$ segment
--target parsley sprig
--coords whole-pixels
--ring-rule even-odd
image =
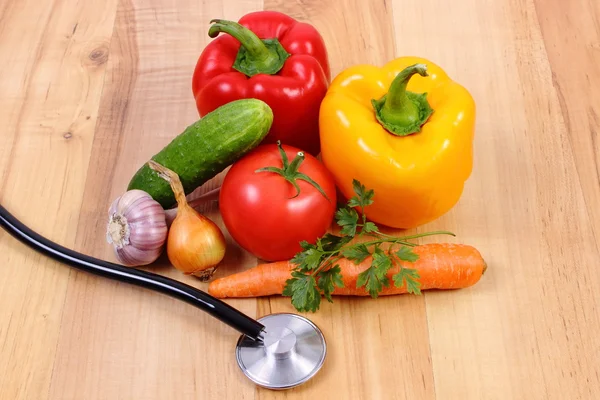
[[[418,256],[411,248],[417,245],[409,240],[426,236],[442,234],[454,235],[445,231],[430,232],[401,237],[397,237],[381,233],[375,223],[367,220],[364,208],[374,203],[374,191],[368,189],[355,179],[352,184],[355,196],[350,199],[345,206],[337,210],[335,217],[337,223],[340,227],[340,235],[327,233],[312,244],[305,241],[301,243],[302,250],[290,261],[296,265],[291,274],[292,278],[287,281],[282,295],[291,297],[292,305],[300,312],[315,311],[319,309],[322,296],[331,303],[335,287],[344,287],[341,269],[337,262],[344,257],[358,265],[371,257],[370,266],[358,275],[357,288],[364,287],[373,298],[377,298],[384,287],[389,287],[391,283],[388,277],[389,270],[395,265],[401,266],[398,272],[392,276],[393,284],[397,287],[405,286],[409,293],[420,294],[420,277],[416,269],[403,267],[400,261],[413,263],[418,260]],[[374,239],[351,243],[356,238],[369,236]],[[384,244],[401,246],[383,248]]]

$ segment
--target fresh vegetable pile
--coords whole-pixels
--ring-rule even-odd
[[[315,28],[280,12],[252,12],[237,22],[213,19],[208,35],[214,39],[201,54],[192,76],[192,91],[200,118],[137,170],[124,194],[110,205],[107,238],[120,262],[131,267],[154,263],[165,249],[174,268],[209,282],[226,253],[225,237],[218,226],[188,203],[187,196],[228,167],[219,194],[219,209],[226,229],[239,246],[267,263],[210,282],[209,293],[217,297],[289,296],[298,311],[317,311],[324,296],[330,303],[335,295],[372,296],[408,293],[420,294],[422,290],[467,288],[478,282],[488,266],[473,246],[447,243],[419,244],[413,241],[423,236],[454,234],[443,231],[404,236],[385,235],[379,227],[415,228],[447,213],[459,200],[472,168],[472,147],[476,108],[470,93],[429,60],[401,56],[381,68],[365,65],[348,67],[331,82],[328,57],[324,41]]]

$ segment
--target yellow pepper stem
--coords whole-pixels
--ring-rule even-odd
[[[378,100],[372,100],[377,119],[383,127],[391,133],[400,136],[406,136],[420,131],[422,126],[428,119],[433,112],[426,98],[427,93],[422,93],[418,94],[406,90],[407,85],[411,77],[417,73],[422,76],[428,76],[427,69],[425,64],[415,64],[405,68],[399,73],[392,82],[387,93]]]

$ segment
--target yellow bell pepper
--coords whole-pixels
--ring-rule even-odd
[[[353,179],[357,179],[368,188],[375,191],[374,203],[365,208],[366,217],[377,223],[396,228],[413,228],[436,219],[451,209],[462,195],[464,184],[472,172],[475,116],[475,101],[464,87],[450,79],[439,66],[425,59],[414,57],[401,57],[390,62],[382,68],[368,65],[354,66],[340,73],[331,84],[321,105],[319,121],[322,159],[327,168],[331,171],[342,194],[348,198],[353,196]]]

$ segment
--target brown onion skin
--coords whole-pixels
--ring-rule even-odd
[[[226,245],[225,237],[220,229],[213,221],[197,212],[190,207],[180,207],[178,214],[171,225],[167,243],[167,253],[170,261],[174,267],[186,274],[192,274],[205,281],[210,278],[225,255]]]
[[[226,248],[226,243],[223,233],[213,221],[199,213],[188,204],[185,193],[179,177],[175,172],[159,164],[152,159],[147,163],[151,169],[157,172],[160,177],[169,183],[177,201],[177,213],[170,226],[167,242],[167,253],[170,261],[175,268],[186,274],[194,275],[204,281],[211,278],[218,265],[224,257]]]

